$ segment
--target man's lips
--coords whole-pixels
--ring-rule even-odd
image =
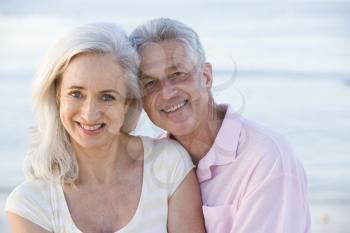
[[[188,101],[189,100],[185,100],[181,102],[180,103],[174,104],[168,107],[161,109],[162,112],[169,113],[174,112],[178,110],[184,106],[185,106]]]

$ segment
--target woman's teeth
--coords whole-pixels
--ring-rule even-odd
[[[98,129],[102,127],[103,125],[104,124],[89,125],[80,124],[81,127],[86,130],[93,131]]]

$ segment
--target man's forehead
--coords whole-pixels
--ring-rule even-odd
[[[181,42],[174,40],[168,40],[160,42],[149,42],[145,44],[140,48],[141,66],[141,70],[148,69],[156,69],[160,68],[165,69],[170,69],[182,66],[187,66],[193,64],[193,60],[183,44]]]
[[[148,42],[141,46],[139,52],[140,50],[140,55],[142,59],[154,59],[161,60],[174,58],[179,57],[188,57],[189,55],[187,48],[183,43],[176,40],[164,40],[166,41],[156,42]]]

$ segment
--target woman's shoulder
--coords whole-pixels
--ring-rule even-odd
[[[142,139],[145,144],[145,153],[146,169],[151,172],[152,177],[156,184],[161,184],[161,187],[166,187],[168,191],[168,196],[172,195],[180,184],[185,178],[188,173],[192,170],[193,164],[191,159],[187,151],[176,141],[168,138],[156,139],[148,137],[143,137]]]
[[[37,179],[33,180],[29,180],[22,183],[15,187],[8,197],[7,201],[7,205],[9,205],[14,202],[25,201],[43,201],[48,195],[50,191],[50,184],[48,181]]]
[[[152,154],[156,154],[158,158],[165,157],[168,159],[189,160],[190,160],[190,157],[188,153],[185,149],[180,143],[175,140],[168,138],[154,138],[142,136],[141,138],[144,144],[145,149],[145,153]]]
[[[10,193],[13,194],[24,194],[37,193],[48,192],[50,187],[49,182],[41,179],[35,179],[33,180],[28,180],[23,182],[14,188],[14,190]]]
[[[186,150],[184,149],[180,143],[173,139],[167,138],[154,138],[146,136],[140,136],[144,144],[148,144],[148,146],[150,146],[156,149],[165,150],[179,150],[183,153],[184,153],[188,154]]]
[[[5,210],[9,212],[14,213],[30,221],[51,232],[52,230],[51,222],[50,217],[52,212],[51,210],[50,187],[50,182],[36,179],[36,180],[25,181],[16,187],[11,193],[8,197],[5,206]]]

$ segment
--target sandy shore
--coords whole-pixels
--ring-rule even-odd
[[[311,203],[312,233],[350,233],[350,224],[349,220],[350,208],[350,202],[339,202],[335,201],[324,203],[326,202],[321,202],[317,201],[319,202]],[[8,192],[0,192],[0,207],[2,211],[0,213],[0,233],[10,233],[10,229],[5,216],[4,207],[6,199]]]
[[[350,233],[350,223],[349,219],[350,209],[350,204],[347,200],[347,202],[338,201],[322,202],[318,202],[314,203],[311,203],[312,230],[313,233]]]

